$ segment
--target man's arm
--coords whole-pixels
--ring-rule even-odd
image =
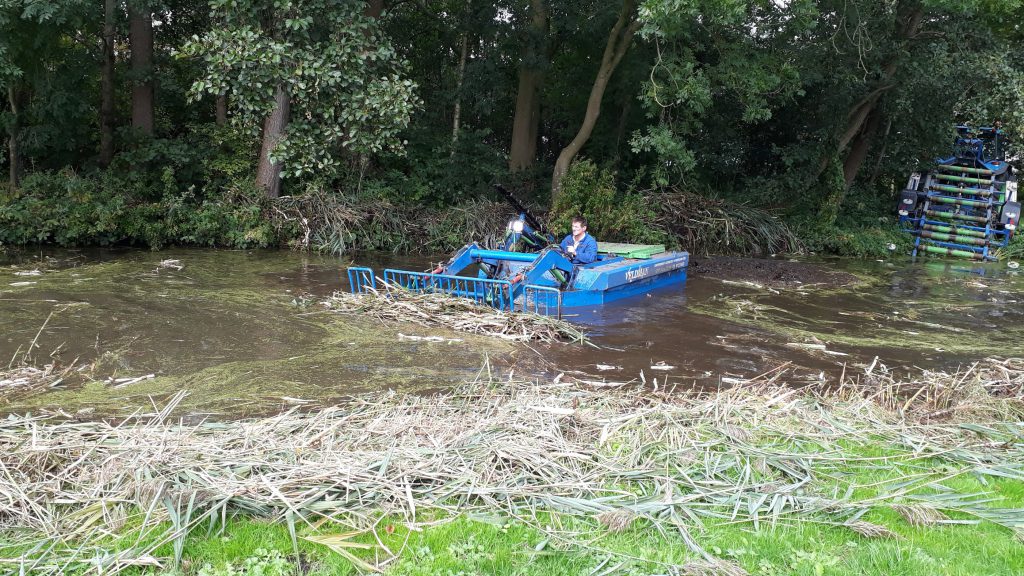
[[[578,248],[575,261],[580,264],[588,264],[594,262],[597,258],[597,243],[595,239],[588,234],[582,243],[581,242]]]

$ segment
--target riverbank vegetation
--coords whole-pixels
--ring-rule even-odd
[[[69,421],[47,416],[13,416],[0,421],[5,473],[0,480],[2,547],[5,570],[35,573],[136,572],[144,566],[204,574],[231,574],[257,563],[270,573],[350,573],[385,569],[394,574],[473,573],[885,574],[1014,573],[1024,568],[1020,539],[1024,489],[1019,421],[1024,413],[1024,362],[988,359],[954,373],[896,374],[875,363],[849,372],[840,385],[826,389],[794,387],[784,367],[712,390],[691,390],[664,382],[586,382],[565,376],[544,383],[507,378],[485,369],[475,381],[432,396],[398,393],[364,396],[315,413],[293,411],[266,419],[190,424],[171,417],[184,391],[160,402],[154,411],[117,422]]]
[[[508,7],[485,2],[281,1],[206,2],[115,0],[96,3],[15,0],[0,6],[0,118],[5,130],[0,161],[7,179],[0,200],[0,244],[290,246],[337,252],[360,248],[442,251],[500,228],[494,183],[511,188],[561,232],[567,215],[582,211],[595,222],[592,231],[607,240],[668,243],[699,253],[771,253],[803,250],[856,255],[881,254],[896,236],[893,200],[909,173],[949,148],[955,122],[1000,123],[1011,138],[1024,142],[1024,77],[1019,0],[986,3],[909,0],[890,2],[811,0],[780,2],[562,2],[537,0]]]

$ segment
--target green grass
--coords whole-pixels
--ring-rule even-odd
[[[693,537],[711,555],[738,563],[751,574],[774,575],[908,575],[1004,575],[1024,572],[1024,546],[1008,531],[994,525],[911,527],[890,509],[870,512],[864,519],[888,526],[899,538],[867,538],[842,527],[808,523],[754,527],[748,524],[708,523],[702,528],[690,527]],[[562,575],[589,574],[601,564],[601,571],[621,564],[617,574],[658,574],[697,558],[678,534],[661,534],[642,519],[621,533],[609,533],[595,522],[564,527],[590,530],[590,549],[568,548],[519,521],[482,521],[461,517],[451,521],[409,533],[398,520],[379,524],[382,541],[401,555],[384,569],[387,574],[414,576],[442,574]],[[294,561],[291,542],[286,526],[252,520],[231,521],[222,535],[194,536],[186,544],[181,573],[195,574],[206,564],[218,569],[229,563],[238,564],[261,549],[280,551]],[[312,575],[357,573],[348,561],[318,545],[300,540],[300,562],[293,564]],[[369,544],[375,540],[366,534],[355,540]],[[390,536],[382,530],[389,525],[396,527]],[[359,552],[364,559],[373,560],[373,553]],[[1014,486],[1018,499],[1023,487]]]
[[[753,525],[717,520],[686,526],[691,536],[709,555],[736,563],[753,575],[773,576],[884,575],[928,576],[941,575],[1003,575],[1024,573],[1024,545],[1007,529],[988,522],[971,525],[912,526],[889,507],[875,507],[861,519],[892,529],[896,538],[868,538],[841,526],[808,521]],[[671,568],[700,558],[677,532],[660,533],[651,523],[639,517],[623,532],[612,532],[593,519],[564,519],[541,513],[537,521],[556,529],[585,533],[584,547],[547,536],[524,521],[503,517],[444,517],[434,513],[418,518],[421,528],[410,532],[400,517],[386,517],[377,524],[378,536],[397,556],[383,568],[386,575],[407,576],[488,574],[553,576],[599,573],[613,569],[609,574],[671,574]],[[179,568],[135,569],[129,573],[223,576],[236,573],[274,575],[264,563],[252,562],[266,571],[240,572],[244,560],[275,550],[289,561],[289,574],[342,575],[359,573],[347,559],[321,545],[304,540],[302,535],[339,533],[347,529],[328,526],[299,528],[297,560],[286,523],[239,517],[214,531],[197,530],[186,540]],[[982,482],[975,477],[959,476],[942,483],[960,494],[988,491],[999,498],[991,506],[1024,507],[1024,482],[1001,478]],[[867,497],[881,492],[883,484],[914,467],[941,471],[943,464],[936,460],[923,460],[855,472],[843,480],[866,487],[857,490]],[[389,558],[370,533],[363,533],[350,540],[372,546],[369,550],[348,549],[368,562],[379,562]],[[111,542],[111,549],[125,549],[136,541],[132,534]],[[157,558],[173,558],[173,545],[167,544],[157,550]],[[874,457],[891,452],[880,447]],[[10,548],[0,555],[10,558]]]
[[[734,562],[753,575],[860,575],[1000,575],[1024,573],[1024,545],[1008,529],[986,521],[968,525],[952,524],[914,527],[888,506],[878,506],[866,513],[861,520],[884,526],[896,534],[895,538],[868,538],[842,526],[806,521],[752,524],[716,520],[686,527],[696,543],[712,556]],[[585,532],[585,548],[547,539],[546,535],[523,522],[504,518],[460,518],[409,533],[397,518],[380,522],[381,539],[400,556],[386,568],[386,573],[398,575],[469,574],[546,575],[598,573],[619,566],[614,574],[660,574],[699,557],[677,532],[662,533],[641,517],[622,533],[611,532],[594,520],[572,520],[559,526],[559,518],[541,514],[539,522],[566,530]],[[1024,483],[1013,479],[956,475],[949,462],[938,458],[907,459],[907,451],[878,444],[840,443],[848,458],[873,459],[840,464],[833,479],[822,481],[841,492],[852,484],[859,499],[880,496],[893,488],[891,483],[916,472],[952,476],[941,485],[962,495],[985,493],[994,498],[989,507],[1024,508]],[[286,528],[247,520],[230,523],[223,537],[191,539],[184,554],[191,566],[207,563],[219,565],[252,555],[257,548],[272,548],[290,554],[292,549]],[[301,547],[312,574],[346,574],[352,570],[350,563],[322,549],[304,542]],[[793,452],[814,450],[810,445],[791,445]],[[373,538],[365,535],[356,540],[372,544]],[[396,529],[388,536],[383,527],[391,525]],[[961,514],[956,520],[976,520]]]

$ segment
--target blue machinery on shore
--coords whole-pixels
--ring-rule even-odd
[[[458,250],[449,261],[428,272],[420,272],[386,269],[379,278],[371,268],[352,267],[347,270],[350,288],[355,294],[378,289],[378,279],[391,287],[397,287],[419,293],[437,293],[467,298],[481,304],[508,311],[527,311],[559,317],[563,308],[594,306],[645,293],[654,289],[684,282],[689,259],[688,252],[667,252],[662,245],[599,244],[598,258],[594,263],[574,266],[569,257],[562,253],[551,237],[532,229],[525,214],[510,223],[501,249],[491,250],[472,243]]]
[[[915,236],[913,256],[917,256],[919,252],[968,258],[981,261],[997,259],[995,250],[1008,244],[1019,223],[1021,208],[1017,195],[1017,182],[1011,165],[1005,161],[1004,136],[998,127],[987,127],[974,130],[966,126],[958,126],[953,156],[939,159],[933,170],[924,174],[914,173],[900,196],[898,211],[902,229]]]

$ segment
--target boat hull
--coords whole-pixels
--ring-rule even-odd
[[[621,258],[612,258],[579,268],[576,272],[570,288],[561,292],[561,308],[596,306],[643,294],[659,288],[685,283],[689,261],[689,254],[685,252],[664,252],[648,258],[641,259]]]

